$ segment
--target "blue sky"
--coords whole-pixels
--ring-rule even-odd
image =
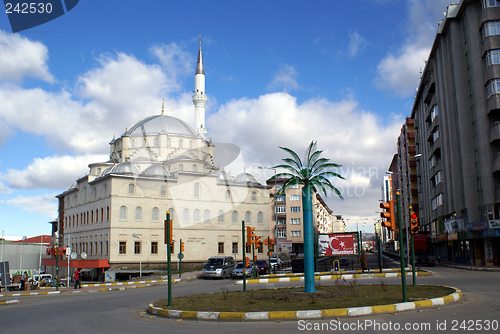
[[[262,182],[272,175],[256,167],[278,165],[284,154],[277,146],[286,146],[301,154],[312,140],[316,140],[325,157],[344,166],[338,170],[347,180],[334,182],[344,192],[344,202],[330,194],[326,201],[335,213],[353,220],[367,218],[364,230],[373,231],[373,223],[378,217],[381,181],[396,150],[396,141],[405,117],[409,116],[421,69],[433,43],[438,22],[442,17],[450,0],[266,1],[176,1],[84,0],[68,13],[46,24],[13,34],[6,14],[0,12],[0,213],[0,228],[9,237],[31,236],[50,233],[49,221],[57,217],[57,202],[55,197],[88,171],[88,163],[108,160],[110,140],[138,120],[159,113],[164,97],[166,113],[193,124],[194,108],[191,100],[199,34],[202,40],[208,99],[206,120],[208,135],[216,142],[234,143],[241,148],[241,165],[230,173],[250,172]]]

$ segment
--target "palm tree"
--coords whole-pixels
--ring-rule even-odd
[[[322,151],[316,151],[316,141],[312,141],[307,149],[303,160],[292,150],[288,148],[279,146],[281,149],[289,153],[293,157],[283,159],[287,164],[274,166],[273,168],[278,168],[285,169],[286,172],[275,174],[270,180],[277,178],[287,178],[277,195],[284,195],[289,187],[298,184],[302,186],[303,227],[304,247],[304,271],[305,275],[304,284],[304,292],[315,292],[314,271],[314,241],[312,202],[312,192],[314,188],[321,189],[326,198],[327,194],[327,188],[333,190],[342,200],[343,197],[339,190],[330,182],[329,177],[334,177],[344,179],[341,175],[328,169],[342,166],[334,163],[329,163],[329,159],[324,158],[320,158]]]

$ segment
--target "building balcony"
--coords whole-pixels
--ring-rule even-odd
[[[500,138],[500,121],[497,121],[490,126],[490,143],[494,142],[495,140],[499,140]]]
[[[278,218],[286,218],[286,212],[277,212],[276,215]]]
[[[493,171],[491,172],[500,172],[500,153],[497,153],[493,158]]]

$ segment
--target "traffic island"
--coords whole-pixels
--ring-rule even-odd
[[[401,302],[401,285],[388,285],[383,283],[379,285],[359,285],[353,284],[338,286],[318,286],[315,293],[304,293],[302,288],[255,289],[255,290],[227,292],[188,296],[173,298],[171,307],[167,307],[167,300],[160,300],[149,305],[148,312],[153,315],[171,318],[191,320],[244,321],[327,319],[342,317],[353,317],[396,312],[436,307],[458,301],[463,297],[460,290],[452,287],[427,285],[408,286],[408,302]]]

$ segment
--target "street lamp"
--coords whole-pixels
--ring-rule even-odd
[[[138,239],[140,243],[139,246],[140,262],[140,277],[142,277],[142,246],[141,242],[142,244],[140,237],[135,233],[133,233],[132,236],[136,239]]]
[[[23,236],[21,242],[21,254],[20,265],[21,273],[23,273],[23,244],[27,237],[25,236]]]
[[[276,168],[272,167],[264,167],[260,166],[257,168],[262,169],[266,169],[273,170],[275,175],[274,182],[275,180],[275,185],[274,190],[275,192],[274,197],[275,201],[274,205],[275,223],[276,223],[275,228],[275,236],[276,254],[277,258],[279,258],[279,254],[278,229],[277,207],[277,198],[276,200],[277,192],[277,181],[276,177],[277,173]]]

